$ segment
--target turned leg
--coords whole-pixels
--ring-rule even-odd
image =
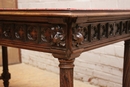
[[[2,57],[3,71],[2,76],[4,87],[9,87],[9,84],[10,74],[8,70],[8,60],[7,47],[2,46]]]
[[[59,59],[60,65],[59,63],[60,71],[60,87],[73,87],[73,71],[74,63],[73,65],[74,59],[73,60],[69,60]]]
[[[130,87],[130,40],[126,40],[128,41],[125,41],[125,45],[124,56],[124,63],[123,76],[123,86],[121,87]]]

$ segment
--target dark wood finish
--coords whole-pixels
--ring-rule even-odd
[[[11,77],[9,72],[8,69],[8,58],[7,51],[7,47],[2,46],[2,61],[3,65],[2,63],[3,67],[3,71],[2,75],[1,75],[4,82],[3,81],[4,87],[8,87],[9,85],[9,81],[10,77]]]
[[[123,80],[123,86],[126,87],[130,87],[130,77],[129,79],[130,75],[130,40],[126,40],[125,42],[125,46],[124,57],[124,67]]]
[[[124,58],[125,56],[124,67],[124,75],[123,86],[121,87],[128,87],[130,83],[129,82],[129,68],[130,70],[128,59],[129,61],[129,43],[128,45],[130,38],[130,10],[87,10],[57,9],[59,10],[53,9],[12,9],[14,10],[6,9],[1,9],[0,12],[0,45],[27,49],[45,52],[51,53],[54,57],[59,59],[60,65],[59,64],[60,70],[60,87],[73,87],[73,67],[74,67],[73,63],[76,57],[79,57],[81,53],[89,50],[104,46],[121,41],[126,41]]]
[[[74,63],[73,65],[74,60],[69,60],[59,59],[60,65],[59,64],[60,70],[60,87],[73,87],[73,71]]]

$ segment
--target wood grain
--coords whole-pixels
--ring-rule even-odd
[[[100,47],[104,46],[121,41],[125,41],[125,51],[124,58],[125,56],[124,67],[124,72],[123,87],[130,87],[129,80],[130,82],[130,76],[129,72],[130,68],[129,64],[130,62],[130,50],[129,46],[130,32],[130,10],[86,10],[58,9],[25,9],[0,9],[0,45],[4,46],[8,46],[27,49],[51,53],[54,57],[59,59],[60,65],[59,63],[60,71],[60,87],[73,87],[73,71],[74,65],[73,63],[75,58],[79,57],[81,53],[90,50]]]
[[[125,46],[124,57],[124,63],[123,76],[123,87],[130,87],[130,77],[129,79],[130,75],[130,40],[126,40],[125,42]]]
[[[60,65],[59,63],[60,71],[60,87],[73,87],[73,71],[74,63],[73,65],[74,60],[69,60],[59,59]]]

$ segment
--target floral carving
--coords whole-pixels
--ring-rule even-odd
[[[2,30],[4,39],[5,38],[12,38],[12,33],[14,28],[14,24],[10,24],[6,23],[8,24],[3,24],[3,29]]]
[[[37,26],[32,26],[30,25],[27,29],[27,35],[28,39],[32,41],[36,41],[38,37],[38,31],[39,27]]]
[[[16,25],[15,27],[15,31],[14,35],[15,33],[15,38],[18,39],[22,40],[23,39],[24,41],[25,37],[25,32],[26,26],[24,25]]]
[[[62,27],[58,26],[54,27],[51,27],[51,33],[52,43],[51,41],[52,45],[62,46],[65,46],[66,45],[65,42],[65,33]]]
[[[46,27],[43,27],[42,25],[41,30],[41,36],[40,36],[41,38],[41,42],[51,42],[51,29]]]
[[[65,33],[63,27],[62,27],[58,25],[50,27],[43,27],[42,25],[41,30],[41,34],[40,39],[41,37],[41,42],[48,42],[52,44],[50,45],[62,46],[63,48],[66,44],[65,43]]]
[[[84,35],[83,37],[83,28],[79,26],[75,26],[77,27],[73,28],[73,41],[74,41],[73,45],[78,46],[82,44],[83,44],[84,38],[84,37],[87,38],[87,35]],[[86,29],[85,28],[85,30],[86,30]]]

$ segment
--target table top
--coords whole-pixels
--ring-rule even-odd
[[[56,16],[60,17],[58,16],[71,17],[78,17],[93,16],[110,16],[125,15],[129,15],[130,13],[130,9],[80,9],[68,8],[54,9],[48,8],[50,9],[44,8],[42,9],[0,9],[0,15],[17,15],[21,16],[19,15],[30,16]]]

